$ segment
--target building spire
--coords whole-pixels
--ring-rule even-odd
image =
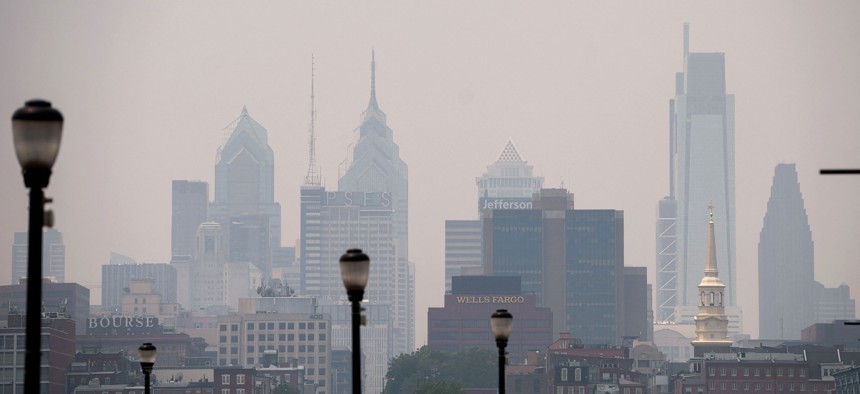
[[[376,72],[375,65],[375,49],[372,49],[371,72],[371,95],[370,100],[369,107],[378,108],[378,105],[376,95],[376,83],[375,70]]]
[[[321,175],[318,168],[317,168],[315,156],[315,114],[316,116],[314,98],[314,58],[312,53],[311,82],[311,87],[310,102],[311,100],[309,135],[309,164],[307,173],[305,179],[305,185],[312,186],[317,186],[321,185]]]
[[[713,203],[711,200],[708,205],[709,215],[708,253],[706,262],[705,275],[707,277],[718,277],[715,241],[713,207]]]

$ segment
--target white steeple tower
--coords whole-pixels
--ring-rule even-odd
[[[723,352],[729,352],[733,343],[728,337],[728,325],[729,321],[725,313],[725,293],[726,287],[720,279],[718,273],[717,266],[714,227],[713,205],[709,204],[708,254],[706,262],[705,275],[698,286],[698,313],[694,318],[696,326],[696,339],[691,343],[694,347],[694,356],[701,357],[704,353]]]

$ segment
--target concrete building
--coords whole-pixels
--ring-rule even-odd
[[[222,310],[226,309],[237,310],[239,298],[252,296],[258,287],[262,285],[262,274],[253,263],[245,262],[228,262],[226,254],[228,249],[225,243],[226,239],[222,226],[214,221],[201,224],[198,230],[198,250],[195,258],[189,266],[189,276],[191,280],[189,286],[189,301],[188,308],[192,310],[207,309]]]
[[[725,53],[690,53],[689,48],[689,26],[684,24],[683,72],[676,73],[675,98],[670,101],[669,160],[670,194],[660,202],[657,225],[657,305],[658,321],[677,321],[671,309],[678,306],[693,306],[697,304],[697,285],[705,264],[701,257],[707,253],[705,228],[699,225],[707,219],[703,209],[711,200],[715,208],[718,239],[716,250],[719,266],[727,286],[725,306],[736,306],[735,292],[735,187],[734,96],[726,93]]]
[[[127,355],[138,355],[138,347],[142,344],[141,337],[158,346],[158,367],[175,367],[185,365],[186,359],[204,357],[206,345],[202,338],[194,338],[184,333],[175,333],[161,325],[157,317],[127,316],[114,315],[88,318],[86,325],[86,334],[76,336],[77,347],[78,351],[99,352],[104,354],[111,353],[123,353]]]
[[[208,183],[200,181],[178,180],[172,180],[171,261],[189,261],[193,259],[197,248],[196,238],[197,230],[201,223],[208,221],[209,187]]]
[[[623,212],[614,210],[574,210],[573,196],[564,189],[544,189],[534,196],[533,209],[485,211],[483,217],[483,257],[485,273],[494,276],[521,276],[523,293],[535,293],[537,306],[551,308],[554,319],[553,332],[567,332],[589,344],[620,344],[625,325],[623,275],[624,258],[623,247]]]
[[[651,341],[653,334],[653,326],[650,322],[649,315],[650,309],[649,304],[652,298],[648,296],[647,267],[623,267],[623,278],[624,297],[623,301],[624,319],[625,324],[621,334],[623,338],[637,339],[643,341]]]
[[[43,276],[60,283],[65,282],[65,246],[63,242],[63,233],[55,229],[47,229],[43,232],[42,257],[42,270]],[[11,284],[15,284],[19,283],[20,279],[27,277],[28,255],[28,242],[29,234],[26,232],[15,232],[13,237],[12,254],[12,267]]]
[[[159,318],[161,322],[171,321],[175,322],[180,313],[180,305],[175,302],[165,302],[163,295],[155,290],[155,280],[151,278],[135,278],[130,280],[128,289],[128,293],[122,295],[122,301],[121,314],[125,316],[154,316]]]
[[[548,308],[536,306],[536,295],[521,292],[519,276],[454,276],[451,295],[446,293],[444,307],[428,309],[428,346],[434,350],[457,352],[466,352],[473,348],[493,350],[497,348],[489,328],[489,317],[498,309],[506,309],[513,315],[516,329],[512,331],[507,350],[512,364],[523,364],[529,351],[542,350],[552,341],[553,314]]]
[[[445,220],[445,280],[446,292],[451,292],[451,278],[455,276],[468,275],[475,275],[474,271],[483,272],[482,261],[482,222],[478,220]]]
[[[814,288],[815,299],[814,318],[816,323],[829,323],[838,320],[852,320],[856,318],[856,307],[855,300],[851,298],[849,286],[843,284],[834,288],[829,288],[815,281]]]
[[[273,360],[279,365],[286,365],[294,361],[305,368],[305,379],[313,381],[321,388],[317,393],[324,394],[330,385],[331,339],[331,317],[323,313],[255,313],[253,314],[236,314],[219,316],[219,336],[218,365],[248,368],[267,367]],[[269,362],[265,362],[268,354],[273,354]]]

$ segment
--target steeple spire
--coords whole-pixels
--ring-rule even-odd
[[[378,108],[376,93],[375,60],[375,49],[372,49],[371,72],[371,94],[369,106],[373,108]]]
[[[315,131],[314,127],[315,119],[314,86],[314,58],[312,54],[311,83],[311,91],[310,98],[311,102],[309,134],[309,164],[307,173],[305,179],[305,185],[312,186],[317,186],[321,185],[321,175],[318,168],[317,168],[315,156]]]
[[[709,220],[708,251],[707,259],[706,261],[705,276],[718,277],[715,240],[714,227],[713,204],[711,200],[708,205],[709,213]]]

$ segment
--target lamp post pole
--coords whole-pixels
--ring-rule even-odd
[[[18,109],[12,116],[12,129],[15,151],[22,170],[25,186],[30,189],[28,239],[27,288],[25,342],[25,363],[24,392],[40,393],[40,371],[42,282],[42,231],[45,224],[44,205],[46,201],[43,189],[48,186],[52,167],[58,154],[62,132],[63,118],[61,113],[44,100],[31,100],[26,102],[24,107]]]
[[[492,314],[490,321],[492,332],[495,338],[498,349],[499,388],[498,391],[501,394],[505,394],[505,373],[506,355],[505,351],[512,328],[512,315],[505,309],[500,309]]]
[[[347,292],[348,298],[351,303],[352,327],[352,378],[353,394],[361,394],[361,357],[360,336],[361,314],[361,301],[362,301],[369,274],[369,257],[359,249],[349,249],[345,254],[341,256],[339,263],[342,279]]]
[[[138,349],[139,351],[139,358],[142,371],[144,375],[144,386],[145,394],[150,394],[151,390],[150,377],[156,358],[157,348],[151,343],[143,343]]]

